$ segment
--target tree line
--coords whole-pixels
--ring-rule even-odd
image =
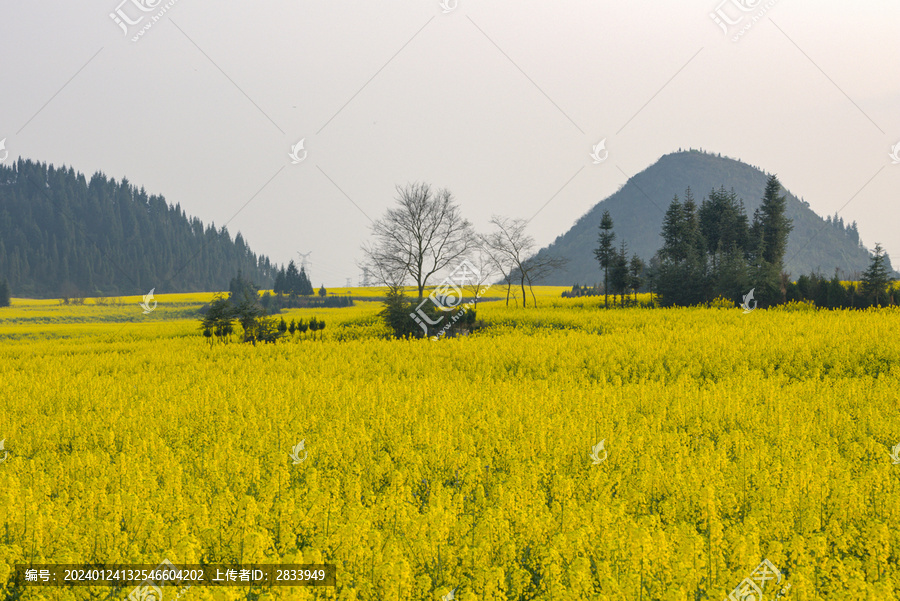
[[[665,214],[661,230],[662,246],[646,267],[636,255],[626,264],[624,240],[618,252],[614,247],[613,223],[608,211],[604,213],[599,227],[598,245],[594,252],[604,274],[604,292],[610,290],[622,294],[626,288],[636,291],[644,282],[661,306],[685,306],[707,304],[720,297],[739,303],[752,289],[758,306],[763,308],[791,301],[811,301],[820,306],[832,308],[856,308],[894,304],[888,258],[879,243],[860,284],[844,289],[836,275],[830,282],[818,274],[803,275],[794,283],[784,271],[784,259],[792,223],[785,215],[786,200],[777,177],[772,174],[768,179],[760,207],[755,210],[752,221],[748,220],[743,202],[733,191],[727,192],[724,187],[710,192],[698,206],[689,187],[682,198],[674,197]],[[835,217],[829,224],[844,229],[843,221]],[[588,290],[576,286],[571,294],[590,294]],[[855,221],[848,230],[856,233]]]
[[[286,267],[282,266],[276,273],[272,292],[265,292],[260,301],[263,307],[270,312],[275,313],[287,308],[309,308],[316,307],[327,308],[352,306],[353,302],[350,297],[329,297],[326,289],[323,284],[316,293],[304,267],[298,268],[292,259]]]
[[[252,253],[239,232],[232,240],[226,228],[203,224],[197,217],[189,218],[179,205],[169,205],[164,198],[133,186],[126,178],[118,182],[98,172],[89,179],[70,168],[57,168],[28,160],[20,160],[10,166],[0,165],[0,275],[16,295],[38,297],[114,296],[144,293],[151,289],[170,291],[221,290],[238,270],[267,286],[272,282],[275,270],[267,257]]]
[[[207,305],[201,309],[200,326],[201,334],[212,344],[216,342],[229,343],[235,330],[235,324],[241,325],[241,342],[251,343],[255,346],[257,342],[274,343],[288,334],[292,337],[296,333],[302,336],[308,331],[314,336],[317,331],[325,330],[325,322],[314,317],[307,323],[301,318],[298,323],[292,320],[288,326],[283,317],[277,323],[260,301],[259,287],[240,273],[230,281],[228,296],[218,295]]]

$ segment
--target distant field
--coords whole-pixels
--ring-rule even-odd
[[[559,299],[560,287],[539,290],[539,308],[507,308],[504,301],[479,303],[478,316],[491,326],[470,336],[434,342],[386,340],[377,302],[360,301],[353,308],[285,310],[284,319],[325,319],[326,330],[269,345],[209,344],[199,333],[196,311],[213,294],[157,295],[157,308],[145,316],[134,296],[109,307],[17,299],[0,313],[0,437],[9,456],[0,465],[0,598],[18,598],[8,583],[13,564],[33,562],[188,563],[335,563],[339,574],[336,589],[276,588],[258,599],[437,600],[454,588],[456,600],[505,599],[723,599],[765,557],[782,570],[791,587],[786,600],[897,598],[900,590],[900,468],[889,456],[900,437],[900,309],[855,311],[702,309],[599,309],[600,298]],[[21,599],[106,599],[110,588],[88,587],[73,590],[31,588]],[[244,588],[192,588],[180,600],[249,599]],[[303,461],[295,464],[290,453],[303,440]]]

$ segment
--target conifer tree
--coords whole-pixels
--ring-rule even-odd
[[[764,244],[760,254],[765,261],[776,268],[779,273],[783,270],[783,262],[789,234],[793,227],[790,219],[785,216],[786,206],[786,197],[779,194],[781,190],[781,184],[775,175],[771,175],[768,179],[760,208],[760,218],[761,234]]]
[[[293,260],[291,260],[286,269],[284,281],[286,290],[285,291],[290,294],[301,294],[300,290],[301,284],[300,272],[298,270]]]
[[[283,266],[278,272],[275,277],[273,288],[273,292],[276,294],[282,294],[286,292],[286,272]]]
[[[863,274],[860,288],[860,292],[868,304],[881,306],[888,304],[888,287],[892,283],[893,279],[887,266],[887,257],[880,243],[876,243],[873,255],[869,266]]]
[[[616,295],[620,295],[624,305],[624,296],[628,286],[629,276],[629,268],[627,254],[627,246],[624,240],[621,243],[619,251],[614,255],[610,269],[610,274],[609,283],[614,295],[614,305],[616,301]]]
[[[595,256],[604,272],[604,287],[605,301],[604,306],[608,309],[609,272],[615,253],[613,242],[616,234],[612,231],[613,227],[613,221],[610,215],[609,211],[604,211],[599,228],[600,232],[598,238],[598,246],[594,251]]]
[[[303,267],[301,267],[300,270],[298,280],[296,293],[302,296],[311,296],[314,292],[311,282]]]
[[[682,227],[683,217],[683,210],[682,205],[677,195],[675,195],[664,216],[661,234],[663,238],[663,245],[659,252],[661,259],[676,262],[686,258],[686,253],[684,248]]]
[[[643,276],[645,269],[645,265],[642,259],[637,254],[633,254],[629,266],[629,270],[628,287],[634,291],[635,299],[635,304],[637,301],[637,291],[643,284]]]
[[[658,252],[659,265],[654,276],[660,300],[665,306],[697,304],[705,300],[707,282],[706,265],[706,243],[702,234],[697,209],[690,188],[685,191],[685,200],[682,204],[676,195],[664,216],[662,232],[663,246]]]
[[[222,290],[231,278],[239,269],[248,277],[269,287],[274,277],[269,259],[252,253],[239,232],[233,239],[225,229],[206,225],[196,218],[189,218],[178,205],[172,206],[164,198],[132,185],[127,179],[115,182],[99,172],[87,178],[70,168],[65,169],[21,159],[14,164],[0,163],[0,187],[3,191],[0,224],[0,272],[8,278],[10,287],[25,297],[60,297],[65,291],[76,291],[82,295],[107,296],[146,294],[151,288],[178,291]]]
[[[755,252],[750,254],[755,261],[756,269],[753,274],[752,262],[750,270],[754,281],[755,295],[761,307],[771,306],[783,301],[785,292],[782,286],[783,263],[789,234],[792,229],[791,220],[785,216],[786,204],[785,196],[780,195],[781,184],[775,175],[771,175],[767,182],[761,205],[754,214],[754,220],[751,230],[752,243],[755,243]]]

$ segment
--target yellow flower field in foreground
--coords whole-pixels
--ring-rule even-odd
[[[900,311],[800,311],[720,309],[604,310],[573,300],[528,310],[480,303],[477,317],[495,325],[471,336],[438,341],[386,341],[374,319],[379,305],[365,303],[346,309],[286,311],[286,318],[317,316],[328,324],[320,339],[297,338],[272,345],[208,344],[184,310],[142,316],[139,308],[97,307],[82,320],[74,306],[31,321],[0,312],[0,433],[8,455],[0,467],[0,598],[18,598],[8,583],[15,563],[197,563],[202,562],[335,563],[336,588],[275,588],[258,599],[439,599],[455,588],[455,599],[600,599],[721,600],[767,557],[791,585],[785,600],[896,600],[900,594],[900,468],[890,455],[900,438]],[[21,599],[106,599],[110,588],[27,588]],[[191,588],[183,600],[256,598],[245,588]],[[296,466],[289,453],[302,440],[309,455]]]

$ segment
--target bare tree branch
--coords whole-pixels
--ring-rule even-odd
[[[416,284],[420,301],[430,278],[453,263],[459,261],[472,245],[473,235],[470,223],[462,217],[460,210],[449,191],[445,189],[433,193],[429,184],[411,183],[403,187],[397,186],[397,206],[387,211],[384,217],[373,224],[372,231],[375,241],[374,245],[362,247],[369,265],[382,284],[389,286],[401,286],[409,278]]]
[[[481,238],[483,244],[491,253],[498,270],[502,273],[507,286],[507,305],[513,280],[518,281],[522,292],[523,309],[527,304],[526,284],[531,293],[535,307],[536,303],[532,282],[563,266],[567,263],[566,259],[555,257],[539,257],[535,252],[535,243],[533,238],[524,232],[528,221],[521,219],[511,219],[494,215],[490,223],[496,228],[493,232]]]

